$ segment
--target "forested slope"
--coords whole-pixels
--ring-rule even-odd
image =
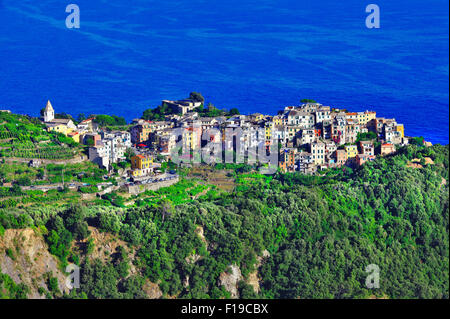
[[[449,261],[448,146],[419,147],[412,145],[400,150],[397,155],[378,159],[354,171],[346,169],[328,171],[322,176],[311,177],[298,174],[280,174],[273,176],[242,174],[238,176],[236,190],[231,193],[210,193],[190,202],[175,206],[169,201],[143,207],[127,208],[105,207],[73,207],[63,211],[35,210],[27,212],[0,211],[0,222],[3,228],[38,227],[49,246],[50,252],[59,258],[62,265],[72,261],[82,266],[82,286],[68,295],[53,293],[53,297],[126,298],[147,298],[143,286],[157,282],[164,297],[191,298],[211,298],[230,297],[230,292],[221,285],[224,274],[235,264],[243,275],[237,286],[240,298],[367,298],[371,296],[393,298],[449,298]],[[121,248],[109,256],[98,259],[90,257],[94,249],[88,225],[95,227],[127,242],[127,247]],[[367,275],[365,269],[371,263],[380,267],[380,289],[367,289],[365,283]],[[435,163],[427,164],[422,160],[423,168],[412,168],[407,165],[412,159],[428,157]],[[259,294],[247,282],[256,271],[261,280]]]

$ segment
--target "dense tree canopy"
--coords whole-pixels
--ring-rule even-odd
[[[199,102],[204,103],[205,100],[201,93],[197,92],[191,92],[189,98],[190,99],[196,102]]]
[[[98,260],[82,259],[82,288],[71,293],[70,298],[143,298],[142,288],[146,281],[157,282],[165,297],[174,296],[181,298],[212,298],[229,297],[229,293],[219,284],[219,277],[234,264],[239,267],[244,277],[238,287],[241,298],[365,298],[372,296],[394,298],[449,298],[449,245],[448,146],[437,145],[428,148],[412,145],[400,149],[397,155],[378,158],[357,170],[341,169],[330,170],[319,176],[306,176],[298,173],[267,176],[251,173],[239,173],[236,178],[236,190],[230,193],[210,194],[193,201],[177,205],[169,201],[132,208],[108,207],[73,207],[57,213],[30,213],[21,219],[12,216],[13,212],[0,211],[0,225],[5,228],[46,224],[49,231],[47,238],[51,252],[64,260],[70,257],[69,243],[74,239],[89,236],[85,222],[101,230],[118,236],[137,252],[132,265],[138,270],[138,274],[129,275],[127,254],[119,249],[105,264]],[[366,288],[366,267],[372,264],[378,265],[380,272],[380,289]],[[246,281],[256,269],[261,279],[261,290],[257,295]],[[429,157],[435,162],[420,168],[407,167],[410,159]]]
[[[172,107],[171,107],[165,103],[161,104],[163,105],[158,106],[155,108],[150,108],[144,111],[143,114],[142,119],[147,120],[153,121],[157,121],[164,120],[166,115],[176,114],[175,113]]]
[[[119,126],[126,125],[126,120],[122,117],[117,116],[113,115],[112,116],[108,115],[96,115],[94,121],[95,122],[101,126]]]

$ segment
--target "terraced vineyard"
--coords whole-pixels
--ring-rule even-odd
[[[73,149],[60,147],[43,147],[41,148],[28,149],[24,148],[18,148],[16,149],[12,148],[5,150],[1,150],[0,155],[3,157],[31,158],[42,159],[72,159],[77,152]]]
[[[25,134],[17,132],[12,132],[8,131],[3,128],[4,129],[0,131],[0,140],[13,139],[23,140],[29,138],[30,136],[29,134]]]
[[[0,112],[0,157],[7,157],[56,160],[69,159],[73,158],[79,151],[75,144],[70,138],[58,133],[49,133],[45,131],[45,127],[40,123],[38,119],[25,116]]]

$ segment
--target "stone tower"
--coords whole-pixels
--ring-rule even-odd
[[[44,122],[50,122],[54,120],[54,110],[50,102],[51,101],[48,101],[46,106],[44,110]]]

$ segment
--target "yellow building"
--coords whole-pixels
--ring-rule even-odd
[[[79,132],[70,132],[72,133],[68,133],[67,136],[72,138],[75,142],[80,143],[80,136]]]
[[[259,113],[253,113],[255,114],[251,114],[250,117],[252,119],[255,121],[262,121],[260,120],[264,119],[264,115]]]
[[[77,129],[72,120],[68,119],[53,119],[49,122],[45,122],[46,127],[48,132],[58,132],[63,134],[67,136],[70,133]]]
[[[398,124],[396,127],[396,131],[400,132],[401,134],[402,139],[404,136],[404,125],[402,124]]]
[[[195,150],[199,148],[201,143],[200,138],[201,140],[201,127],[187,127],[183,132],[183,147],[186,149],[191,150]]]
[[[153,171],[153,159],[151,156],[137,155],[136,155],[131,158],[131,176],[136,177],[144,176],[147,175]]]
[[[131,168],[134,169],[142,169],[149,168],[153,163],[153,159],[151,156],[137,155],[136,155],[131,158]]]
[[[187,135],[187,141],[188,139],[187,143],[189,148],[191,149],[195,149],[194,138],[194,131],[192,130],[188,130]]]
[[[265,128],[265,139],[267,140],[271,140],[272,132],[272,123],[268,122],[270,123],[266,123]]]
[[[68,134],[72,132],[72,129],[67,126],[68,125],[58,123],[54,123],[56,124],[47,125],[47,131],[50,132],[58,132],[63,134],[67,136]]]
[[[297,134],[299,132],[302,130],[301,127],[297,126],[289,126],[288,129],[289,139],[291,139],[292,140]]]
[[[283,124],[283,120],[281,116],[277,115],[273,117],[273,121],[276,127],[277,126],[282,126]]]
[[[357,146],[355,145],[346,145],[345,148],[347,156],[347,158],[355,158],[358,153]]]
[[[376,112],[372,111],[366,111],[364,112],[358,112],[357,115],[357,120],[360,125],[365,125],[373,119],[377,118],[376,117]]]

